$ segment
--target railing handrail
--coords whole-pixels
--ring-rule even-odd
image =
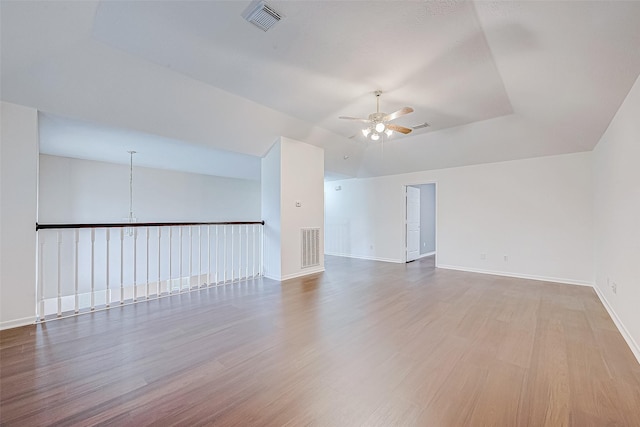
[[[235,222],[152,222],[140,223],[136,222],[132,223],[76,223],[48,224],[42,224],[36,223],[36,231],[44,229],[70,229],[93,228],[117,228],[150,227],[177,226],[210,225],[252,225],[259,224],[264,225],[265,221],[237,221]]]

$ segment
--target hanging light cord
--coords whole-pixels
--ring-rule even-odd
[[[129,191],[130,200],[129,219],[129,223],[133,222],[133,155],[137,152],[135,151],[128,151],[130,154],[130,170]]]

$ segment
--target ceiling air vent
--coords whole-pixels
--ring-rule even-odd
[[[268,30],[274,25],[282,19],[283,15],[282,15],[263,1],[253,1],[242,14],[244,19],[266,32]]]
[[[430,124],[426,122],[424,122],[424,123],[413,126],[412,127],[413,131],[414,130],[425,128],[430,126]]]

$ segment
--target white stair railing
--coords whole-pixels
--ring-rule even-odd
[[[209,223],[59,224],[37,224],[38,246],[37,311],[39,320],[43,321],[112,307],[230,283],[253,279],[263,275],[263,222],[213,222]]]

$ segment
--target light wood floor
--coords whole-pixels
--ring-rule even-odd
[[[226,286],[34,326],[5,331],[0,334],[0,417],[3,425],[140,425],[301,426],[640,426],[640,367],[591,288],[434,269],[430,257],[407,265],[328,257],[325,274],[281,283],[265,280]]]

